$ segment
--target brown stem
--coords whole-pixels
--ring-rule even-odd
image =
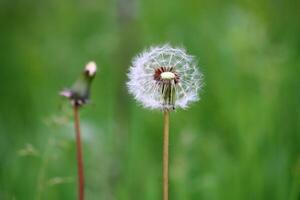
[[[163,144],[163,200],[168,200],[169,191],[168,193],[169,171],[169,111],[168,110],[164,111],[164,125]]]
[[[84,176],[83,163],[83,159],[82,152],[80,130],[80,129],[78,108],[80,108],[76,105],[74,105],[73,107],[74,115],[74,119],[75,121],[74,126],[75,124],[76,138],[77,156],[78,174],[78,199],[80,200],[84,200]]]

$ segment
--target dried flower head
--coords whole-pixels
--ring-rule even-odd
[[[85,67],[84,71],[74,84],[71,89],[66,89],[60,92],[60,96],[61,95],[68,98],[74,106],[81,106],[87,103],[89,99],[90,91],[90,86],[92,81],[95,76],[97,69],[96,63],[92,61],[85,66]]]
[[[137,101],[141,102],[145,108],[168,110],[178,108],[186,108],[190,103],[198,100],[199,98],[198,93],[202,86],[202,75],[198,70],[193,56],[187,55],[185,50],[180,48],[174,48],[167,44],[162,46],[153,47],[145,51],[135,58],[128,74],[129,78],[127,85],[131,94],[133,94]]]

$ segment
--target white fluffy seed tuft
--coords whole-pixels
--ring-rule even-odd
[[[203,76],[199,71],[193,56],[187,55],[185,50],[181,48],[174,48],[167,44],[166,45],[153,47],[146,50],[136,57],[134,58],[128,74],[129,80],[127,84],[129,91],[135,98],[139,102],[146,108],[155,109],[162,109],[160,110],[179,108],[187,108],[191,102],[199,101],[199,92],[203,84]],[[166,80],[171,80],[178,76],[178,80],[174,86],[175,88],[175,101],[170,104],[167,104],[162,93],[162,86],[154,78],[155,72],[162,67],[165,69],[173,69],[171,70],[163,71],[160,75],[161,79]]]

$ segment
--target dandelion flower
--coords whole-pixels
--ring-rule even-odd
[[[174,110],[176,108],[187,108],[191,102],[199,100],[198,93],[202,86],[202,75],[198,70],[196,63],[193,56],[188,55],[184,49],[178,48],[174,48],[167,44],[162,46],[153,47],[145,51],[135,58],[128,74],[129,78],[127,85],[130,93],[134,95],[135,99],[147,108],[163,110],[164,114],[163,146],[163,200],[168,200],[169,192],[169,120],[170,110]]]
[[[198,93],[202,86],[202,75],[198,70],[194,57],[187,54],[185,50],[181,48],[174,48],[167,44],[162,46],[153,47],[143,52],[134,59],[128,75],[129,76],[129,80],[127,84],[129,91],[135,98],[139,102],[146,108],[168,110],[177,108],[187,108],[191,102],[199,101],[199,97]]]
[[[71,88],[72,89],[66,89],[60,92],[60,95],[65,97],[69,99],[73,107],[74,117],[74,124],[76,140],[77,167],[78,173],[78,200],[84,200],[84,168],[82,148],[81,139],[81,134],[79,114],[79,109],[88,102],[90,94],[90,89],[92,81],[96,75],[97,67],[95,62],[91,61],[85,67],[84,71],[80,75]]]
[[[73,85],[71,89],[66,89],[60,92],[60,95],[65,97],[69,99],[71,101],[72,105],[81,106],[87,103],[89,99],[90,93],[90,89],[91,83],[95,76],[97,69],[96,63],[92,61],[85,66],[85,67],[84,71]]]

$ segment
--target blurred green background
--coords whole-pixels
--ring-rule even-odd
[[[201,101],[194,104],[187,110],[178,110],[171,115],[170,159],[170,200],[300,200],[300,54],[300,0],[263,0],[259,1],[243,0],[222,1],[210,0],[76,0],[50,0],[46,1],[32,0],[0,0],[0,93],[0,200],[37,200],[76,199],[77,194],[76,159],[72,112],[70,105],[57,94],[60,90],[71,85],[88,61],[95,60],[100,67],[92,89],[92,104],[81,110],[86,180],[86,200],[161,200],[162,120],[162,112],[145,110],[127,93],[126,85],[128,68],[133,57],[146,47],[167,42],[176,46],[184,46],[190,54],[195,55],[205,76],[205,86],[201,94]]]

